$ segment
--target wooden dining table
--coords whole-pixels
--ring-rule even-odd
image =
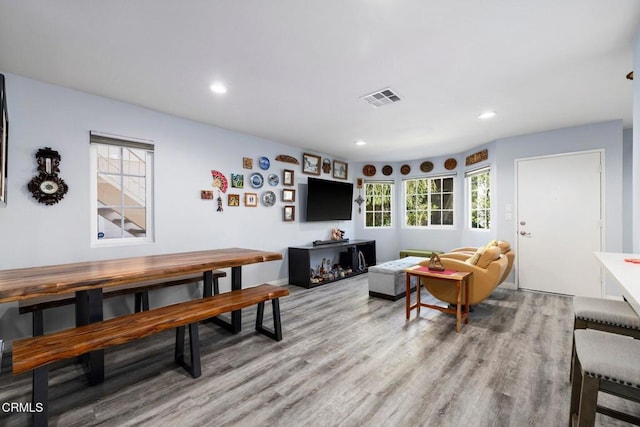
[[[50,295],[76,293],[76,321],[79,325],[103,321],[103,291],[111,287],[132,285],[151,280],[167,279],[202,272],[205,288],[211,288],[214,269],[231,268],[231,290],[242,289],[242,266],[269,261],[279,260],[283,259],[282,253],[242,248],[217,249],[145,256],[118,259],[100,260],[45,266],[0,270],[0,303],[23,300]],[[88,357],[90,384],[102,383],[104,377],[104,351],[92,352]],[[232,312],[230,322],[219,319],[212,320],[234,333],[241,332],[241,310]]]

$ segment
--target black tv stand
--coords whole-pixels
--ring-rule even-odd
[[[326,241],[327,243],[308,245],[309,246],[288,247],[288,257],[289,283],[295,285],[307,288],[315,287],[367,272],[369,266],[376,265],[376,255],[375,240],[355,240],[343,239]],[[344,275],[321,281],[311,280],[311,269],[317,270],[317,266],[322,263],[323,259],[331,260],[331,264],[338,264],[342,267]],[[359,257],[360,251],[364,260],[364,266],[362,266]]]
[[[340,239],[338,240],[316,240],[312,242],[314,247],[315,246],[330,245],[330,244],[341,243],[349,242],[349,239]]]

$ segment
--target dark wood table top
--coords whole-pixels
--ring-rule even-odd
[[[218,249],[117,259],[101,260],[37,267],[4,270],[0,270],[0,302],[6,302],[22,300],[40,296],[116,286],[143,281],[181,276],[188,274],[282,259],[282,253],[240,248]]]

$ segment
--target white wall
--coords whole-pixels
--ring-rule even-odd
[[[377,171],[376,175],[364,179],[377,180],[393,180],[395,184],[392,228],[386,229],[365,229],[364,224],[364,215],[355,215],[356,219],[354,226],[356,234],[362,238],[373,239],[377,240],[377,261],[382,262],[397,258],[401,249],[426,249],[447,251],[455,247],[466,246],[480,246],[495,238],[496,229],[486,231],[470,230],[465,223],[465,189],[464,172],[492,165],[491,180],[495,183],[496,175],[494,143],[479,146],[468,152],[438,157],[414,160],[410,160],[411,152],[406,153],[409,160],[395,163],[372,162]],[[448,175],[455,174],[454,182],[455,228],[448,230],[409,228],[403,227],[404,216],[403,197],[403,180],[424,177]],[[487,160],[467,167],[465,163],[466,156],[487,148],[490,155]],[[425,173],[420,170],[420,165],[425,161],[431,161],[434,165],[433,171]],[[444,168],[445,161],[451,157],[457,160],[457,167],[450,171]],[[353,169],[356,177],[362,177],[362,168],[366,163],[357,163]],[[386,164],[392,165],[393,173],[388,176],[384,176],[381,171]],[[412,170],[406,175],[402,175],[400,169],[403,164],[408,164]],[[494,190],[491,197],[496,199],[497,195]]]
[[[631,231],[632,235],[632,247],[633,253],[640,254],[640,132],[634,132],[633,136],[632,163],[632,217],[633,227]],[[633,129],[640,129],[640,28],[636,33],[634,44],[634,65],[633,67],[635,79],[633,81]]]
[[[545,155],[596,149],[605,149],[605,188],[606,196],[605,251],[621,251],[623,246],[623,137],[622,120],[605,122],[505,138],[483,145],[464,153],[430,159],[392,163],[394,174],[388,177],[395,180],[396,192],[394,212],[396,219],[392,228],[385,230],[364,229],[363,217],[354,224],[356,234],[362,238],[376,239],[379,262],[396,258],[400,249],[432,249],[445,251],[460,246],[479,246],[493,239],[507,240],[515,247],[516,241],[514,220],[507,220],[507,208],[510,204],[515,219],[514,163],[516,159]],[[409,229],[402,227],[403,212],[401,192],[403,178],[423,176],[447,172],[443,167],[446,157],[455,157],[458,162],[455,190],[456,228],[451,230]],[[491,165],[493,229],[489,231],[470,231],[465,225],[464,172],[484,165]],[[466,156],[485,148],[489,150],[488,161],[465,167],[464,163]],[[432,172],[425,174],[420,171],[419,166],[425,160],[431,160],[435,166]],[[403,163],[411,164],[411,174],[403,176],[398,172]],[[384,179],[380,171],[384,163],[373,163],[379,172],[371,179]],[[606,287],[608,295],[620,294],[615,284]],[[516,274],[515,268],[508,281],[513,282]],[[357,176],[361,176],[362,164],[358,164]]]
[[[626,253],[633,253],[633,235],[631,230],[633,230],[633,177],[633,129],[625,129],[623,132],[623,208],[622,212],[623,236],[623,240],[622,251]]]
[[[494,238],[516,242],[513,223],[504,219],[505,205],[514,203],[514,159],[524,157],[599,148],[605,148],[606,174],[606,251],[621,251],[623,244],[622,163],[622,122],[614,121],[502,139],[456,155],[391,163],[395,172],[388,178],[381,174],[382,163],[375,163],[379,173],[373,178],[396,179],[395,223],[391,230],[366,230],[354,202],[354,220],[332,223],[282,222],[282,202],[273,207],[239,208],[226,207],[223,213],[216,212],[215,201],[199,200],[200,189],[211,189],[211,168],[226,173],[244,173],[246,179],[251,172],[242,168],[242,158],[266,156],[273,160],[269,172],[281,174],[283,169],[294,169],[297,187],[297,218],[301,218],[303,205],[300,201],[306,179],[299,166],[273,161],[277,154],[288,154],[301,159],[301,150],[271,141],[163,114],[120,102],[12,75],[6,74],[10,125],[9,150],[8,206],[0,210],[0,269],[235,246],[250,247],[283,252],[285,260],[245,267],[242,280],[248,285],[285,279],[287,274],[286,248],[329,238],[330,228],[337,226],[346,231],[347,238],[376,239],[378,262],[396,258],[400,249],[417,248],[446,250],[461,245],[480,245]],[[155,243],[121,248],[90,248],[89,130],[153,140],[155,144]],[[402,212],[401,199],[402,179],[424,175],[419,168],[423,160],[431,160],[436,167],[430,174],[446,172],[443,165],[448,156],[458,160],[456,184],[456,230],[411,230],[401,228]],[[469,231],[464,228],[464,185],[465,157],[483,148],[489,148],[488,164],[492,166],[492,190],[495,226],[490,232]],[[27,191],[26,184],[35,173],[35,151],[48,145],[62,154],[60,175],[71,188],[59,205],[47,206],[38,204]],[[7,340],[30,334],[30,320],[18,315],[16,304],[0,304],[0,337]],[[69,324],[72,318],[71,310],[62,309],[46,312],[46,323],[53,329]],[[190,298],[196,289],[187,287],[166,292],[158,303],[171,299]],[[129,310],[121,298],[106,307],[107,314]],[[362,162],[349,165],[349,182],[361,176]],[[412,167],[408,176],[400,175],[400,166],[405,163]],[[638,149],[634,149],[635,171],[639,169]],[[634,208],[638,203],[638,191],[634,191]],[[634,172],[634,182],[639,189],[638,174]],[[636,112],[633,117],[640,121],[640,113]],[[640,144],[634,136],[634,148]],[[228,279],[223,282],[223,289],[228,286]],[[639,251],[636,238],[633,247]]]
[[[332,223],[282,222],[282,201],[271,207],[228,207],[224,196],[224,213],[216,212],[216,201],[200,199],[200,189],[212,189],[211,169],[221,170],[228,178],[231,172],[245,174],[245,189],[236,192],[253,191],[247,182],[250,172],[276,173],[281,177],[282,169],[294,169],[297,186],[306,183],[307,175],[302,174],[300,166],[273,160],[277,154],[289,154],[301,160],[301,150],[271,141],[167,115],[124,103],[5,73],[10,124],[8,166],[8,206],[0,210],[0,269],[17,268],[71,262],[228,247],[245,247],[282,252],[285,260],[243,267],[243,281],[247,286],[288,277],[287,246],[307,244],[317,239],[329,239]],[[89,130],[151,140],[155,143],[155,243],[115,248],[90,248]],[[60,176],[69,185],[69,191],[58,205],[47,206],[38,203],[27,190],[26,184],[36,173],[35,152],[46,145],[61,153]],[[17,335],[31,333],[27,316],[18,317],[16,304],[0,304],[0,337],[9,341]],[[256,160],[265,155],[272,161],[269,171],[260,171]],[[187,298],[194,289],[183,289],[167,294],[167,298]],[[55,328],[57,320],[67,312],[54,312],[45,319]],[[242,168],[242,157],[254,158],[253,172]],[[124,300],[118,300],[105,309],[107,313],[119,311]],[[348,237],[354,237],[351,222],[340,222]],[[274,188],[279,200],[283,185]],[[298,193],[295,205],[302,207]],[[228,287],[229,279],[225,279],[222,288]],[[258,193],[271,189],[267,184]]]

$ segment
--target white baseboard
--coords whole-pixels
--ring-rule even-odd
[[[498,287],[504,289],[516,290],[518,289],[515,283],[513,282],[507,282],[505,281]]]
[[[288,276],[287,278],[270,281],[267,282],[267,283],[278,286],[288,285],[289,283],[289,281]]]

